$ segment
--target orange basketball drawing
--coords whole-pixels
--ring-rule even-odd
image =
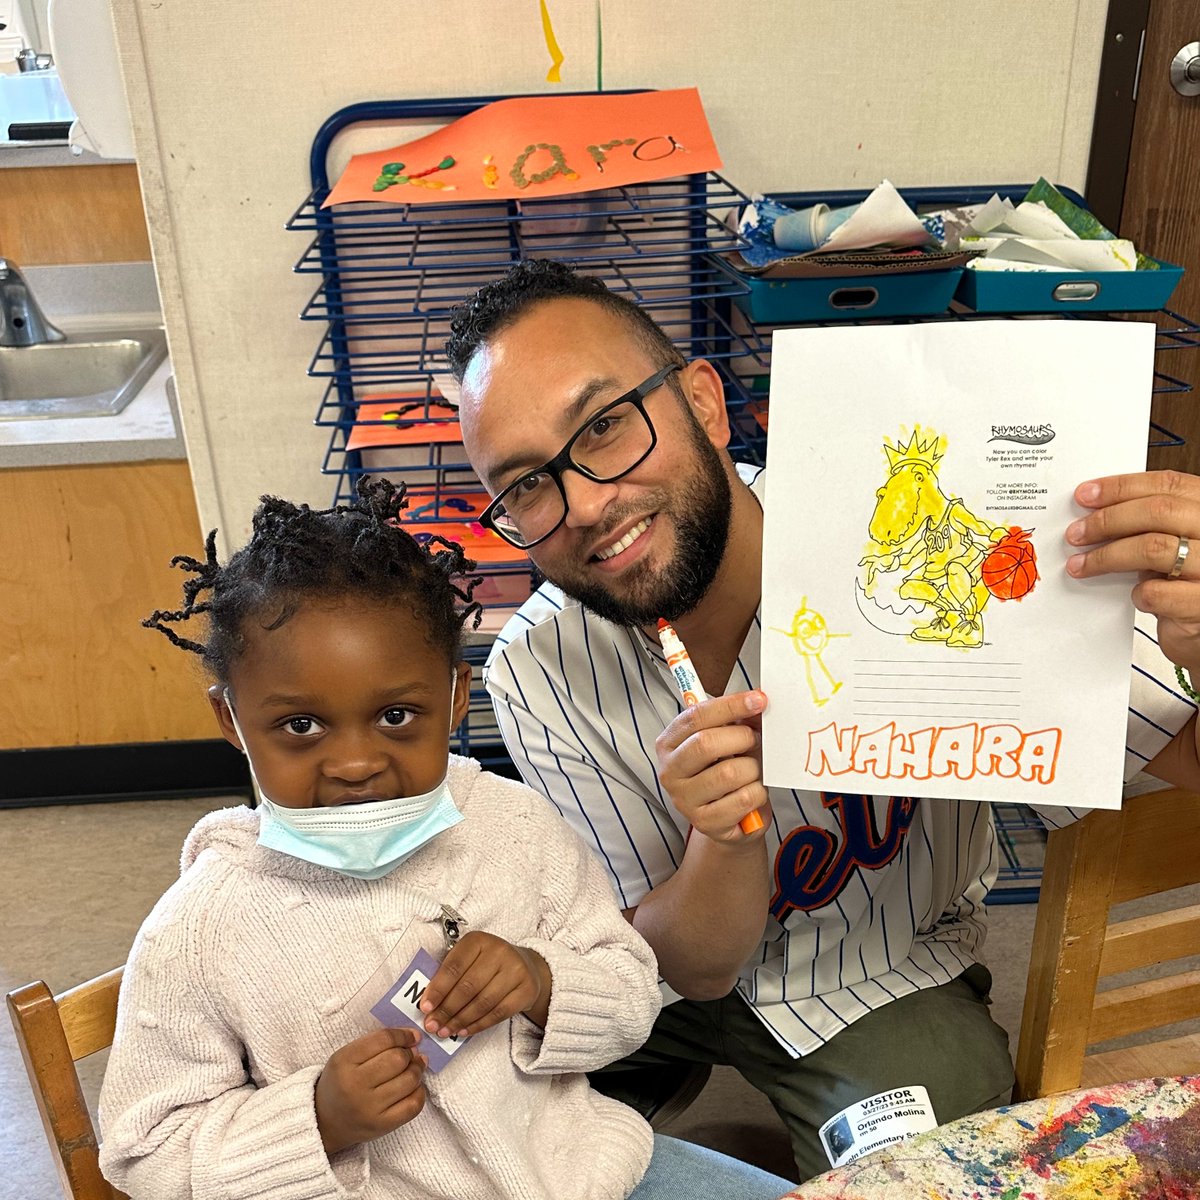
[[[1000,601],[1022,598],[1032,591],[1039,577],[1036,566],[1036,553],[1030,538],[1033,531],[1013,525],[987,555],[982,564],[981,573],[982,580],[989,593]]]

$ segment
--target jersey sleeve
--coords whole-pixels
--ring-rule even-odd
[[[1157,640],[1156,619],[1151,615],[1138,612],[1135,618],[1126,745],[1124,780],[1126,797],[1170,785],[1144,773],[1144,768],[1157,756],[1196,713],[1197,706],[1180,687],[1173,664],[1164,655]],[[1039,806],[1033,808],[1048,827],[1058,828],[1082,817],[1090,810],[1086,807]]]

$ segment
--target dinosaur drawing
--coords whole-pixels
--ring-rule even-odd
[[[947,496],[938,480],[938,467],[945,450],[944,439],[935,435],[923,436],[918,426],[906,444],[899,438],[894,446],[884,441],[889,473],[876,494],[877,500],[869,525],[871,542],[858,565],[866,570],[861,590],[866,599],[873,599],[881,584],[881,575],[904,571],[894,596],[915,606],[913,614],[926,623],[913,626],[907,636],[918,642],[940,642],[953,647],[974,648],[984,644],[983,613],[991,594],[982,576],[985,559],[1011,532],[976,516],[960,498]],[[881,611],[895,612],[893,604],[876,602]]]

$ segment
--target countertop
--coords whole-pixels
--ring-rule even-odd
[[[82,418],[0,420],[0,468],[125,462],[186,458],[168,357],[124,410],[114,415]],[[116,329],[162,323],[152,268],[149,262],[30,268],[23,269],[30,287],[48,317],[68,334],[79,327]]]
[[[127,161],[105,159],[89,151],[82,151],[77,154],[63,141],[53,142],[6,142],[0,142],[0,168],[85,166],[105,165],[115,161]]]

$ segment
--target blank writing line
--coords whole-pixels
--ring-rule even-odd
[[[909,678],[932,679],[937,678],[960,679],[993,679],[1010,680],[1019,679],[1021,676],[1005,675],[956,674],[931,673],[927,672],[857,672],[855,677]]]
[[[911,717],[930,721],[943,719],[957,721],[962,719],[962,714],[935,712],[910,713]],[[887,710],[878,711],[856,708],[853,713],[853,717],[884,717],[896,714]],[[1012,719],[1011,714],[1005,713],[976,710],[974,715],[981,719],[994,718]]]
[[[895,705],[920,705],[941,704],[946,707],[956,707],[974,709],[976,705],[968,702],[909,700],[896,700],[888,703]],[[994,703],[993,708],[1020,709],[1020,704]]]
[[[901,662],[895,659],[853,659],[857,662],[882,662],[888,666],[897,666],[901,667],[912,666],[920,666],[919,662]],[[980,662],[979,666],[998,667],[1021,667],[1020,662],[989,662]],[[959,664],[948,664],[953,667]]]
[[[907,687],[903,690],[910,692],[931,691],[946,693],[974,693],[977,689],[960,689],[945,687],[932,687],[928,688],[914,687]],[[875,685],[856,685],[855,692],[876,691],[892,692],[896,689]],[[1021,694],[1022,689],[1000,689],[990,688],[982,695],[1005,694]]]

